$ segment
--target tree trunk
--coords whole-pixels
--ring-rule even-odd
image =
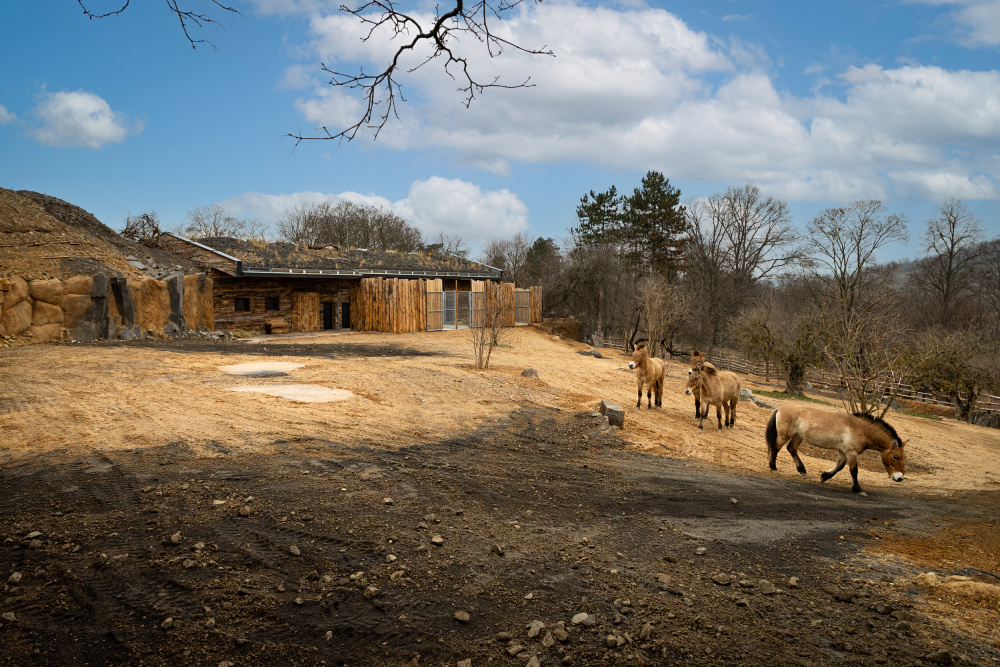
[[[788,368],[788,376],[786,382],[785,393],[800,395],[804,394],[805,380],[805,366],[802,362],[795,360],[789,360],[787,364]]]

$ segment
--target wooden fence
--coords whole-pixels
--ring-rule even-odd
[[[731,352],[714,350],[708,358],[717,367],[748,375],[754,375],[773,381],[784,377],[785,369],[779,365],[751,359],[745,356]],[[922,391],[910,384],[898,383],[898,396],[926,403],[954,407],[954,402],[947,396]],[[816,387],[828,387],[834,391],[845,384],[840,376],[819,368],[808,367],[805,375],[806,380]],[[1000,412],[1000,397],[984,394],[977,399],[975,411]],[[624,350],[626,338],[607,337],[603,342],[603,346]],[[684,353],[677,355],[671,355],[671,359],[687,360],[689,355]]]
[[[427,327],[427,297],[428,283],[437,283],[439,290],[441,281],[413,280],[394,278],[363,278],[351,291],[351,329],[357,331],[373,331],[393,333],[424,331]]]

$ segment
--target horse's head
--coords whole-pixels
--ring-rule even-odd
[[[898,482],[904,480],[905,464],[904,442],[894,439],[890,447],[883,451],[881,457],[888,474],[894,481]]]
[[[641,342],[637,344],[631,360],[628,365],[629,369],[633,370],[643,363],[648,356],[645,344]]]
[[[692,395],[693,391],[701,386],[702,382],[702,375],[704,371],[703,367],[700,364],[689,369],[689,378],[685,388],[685,395]]]
[[[689,370],[689,376],[693,373],[696,367],[700,366],[705,359],[704,354],[698,350],[692,349],[691,352],[691,367]]]

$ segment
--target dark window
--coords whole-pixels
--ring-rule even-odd
[[[280,310],[279,301],[279,297],[265,297],[265,310],[271,311],[275,311]]]
[[[235,298],[234,302],[235,312],[250,312],[250,298]]]

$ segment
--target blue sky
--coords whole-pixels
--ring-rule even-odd
[[[800,228],[821,208],[876,197],[910,218],[911,246],[890,248],[886,258],[916,254],[924,222],[945,197],[963,198],[993,236],[1000,234],[1000,0],[787,1],[709,0],[644,4],[641,0],[604,4],[557,0],[520,8],[498,28],[522,44],[555,49],[556,58],[510,53],[491,61],[469,44],[477,72],[512,82],[531,76],[536,88],[487,91],[466,109],[454,83],[431,65],[403,80],[410,103],[401,107],[402,124],[388,126],[376,143],[364,135],[349,143],[311,142],[295,147],[285,133],[309,133],[321,123],[335,129],[356,118],[357,100],[325,84],[318,64],[373,69],[390,47],[385,40],[360,41],[360,26],[328,0],[235,0],[241,15],[193,33],[214,43],[193,51],[163,2],[134,3],[119,17],[88,21],[74,1],[16,3],[5,11],[6,36],[0,45],[0,187],[43,191],[82,206],[116,229],[128,213],[156,210],[167,225],[182,223],[188,210],[215,203],[271,223],[287,205],[321,199],[350,199],[392,206],[432,238],[440,231],[462,235],[474,248],[490,237],[521,233],[565,239],[580,196],[591,189],[631,190],[648,169],[661,170],[688,199],[751,183],[788,201]],[[404,9],[425,16],[434,4],[411,3]],[[94,11],[110,9],[118,0],[89,0]],[[204,0],[188,0],[190,7],[209,9]]]

